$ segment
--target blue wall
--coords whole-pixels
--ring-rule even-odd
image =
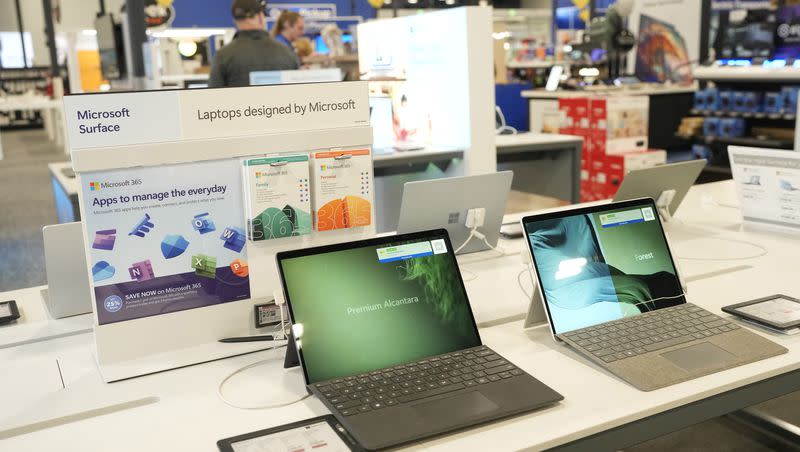
[[[234,25],[230,10],[232,0],[174,0],[174,7],[176,15],[172,26],[177,28],[190,27],[230,27]],[[327,3],[335,3],[338,16],[362,16],[366,19],[375,18],[375,9],[370,6],[366,0],[354,0],[355,8],[351,10],[351,0],[309,0],[305,1],[289,0],[282,0],[267,3],[282,4]]]

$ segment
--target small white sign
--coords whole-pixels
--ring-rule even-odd
[[[183,139],[201,139],[338,128],[364,126],[369,124],[369,103],[366,82],[330,83],[264,86],[254,86],[239,88],[196,90],[187,90],[180,92]]]
[[[134,144],[154,143],[179,140],[181,136],[179,113],[180,114],[178,93],[174,91],[159,92],[117,93],[65,96],[64,101],[65,120],[70,149],[75,150],[79,149],[120,146]]]

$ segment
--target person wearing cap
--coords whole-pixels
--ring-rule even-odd
[[[249,86],[250,72],[259,71],[294,70],[299,68],[299,62],[294,52],[271,37],[266,30],[265,0],[234,0],[231,8],[233,17],[238,31],[230,43],[218,50],[214,59],[208,82],[208,87]]]

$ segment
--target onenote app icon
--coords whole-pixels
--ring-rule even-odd
[[[104,300],[104,307],[106,311],[111,312],[117,312],[122,308],[123,304],[123,300],[117,295],[111,295]]]
[[[100,190],[100,186],[99,182],[93,181],[94,182],[90,182],[89,185],[90,191],[96,191]]]

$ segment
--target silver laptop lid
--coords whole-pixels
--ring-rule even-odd
[[[450,238],[456,248],[462,245],[470,234],[470,229],[466,225],[467,212],[473,208],[485,208],[485,221],[478,231],[485,235],[488,243],[492,246],[496,246],[508,196],[510,191],[513,178],[513,170],[472,176],[453,177],[431,180],[405,183],[397,228],[398,234],[444,227],[449,232]],[[485,250],[489,248],[482,240],[474,239],[458,252],[463,254]]]
[[[667,164],[632,171],[626,175],[614,197],[614,201],[621,201],[648,197],[658,200],[662,193],[668,190],[674,190],[675,193],[667,207],[669,214],[673,215],[707,163],[705,159]]]
[[[539,285],[543,290],[544,304],[553,333],[558,334],[683,303],[685,299],[670,250],[653,200],[649,198],[553,212],[525,217],[522,221]]]

